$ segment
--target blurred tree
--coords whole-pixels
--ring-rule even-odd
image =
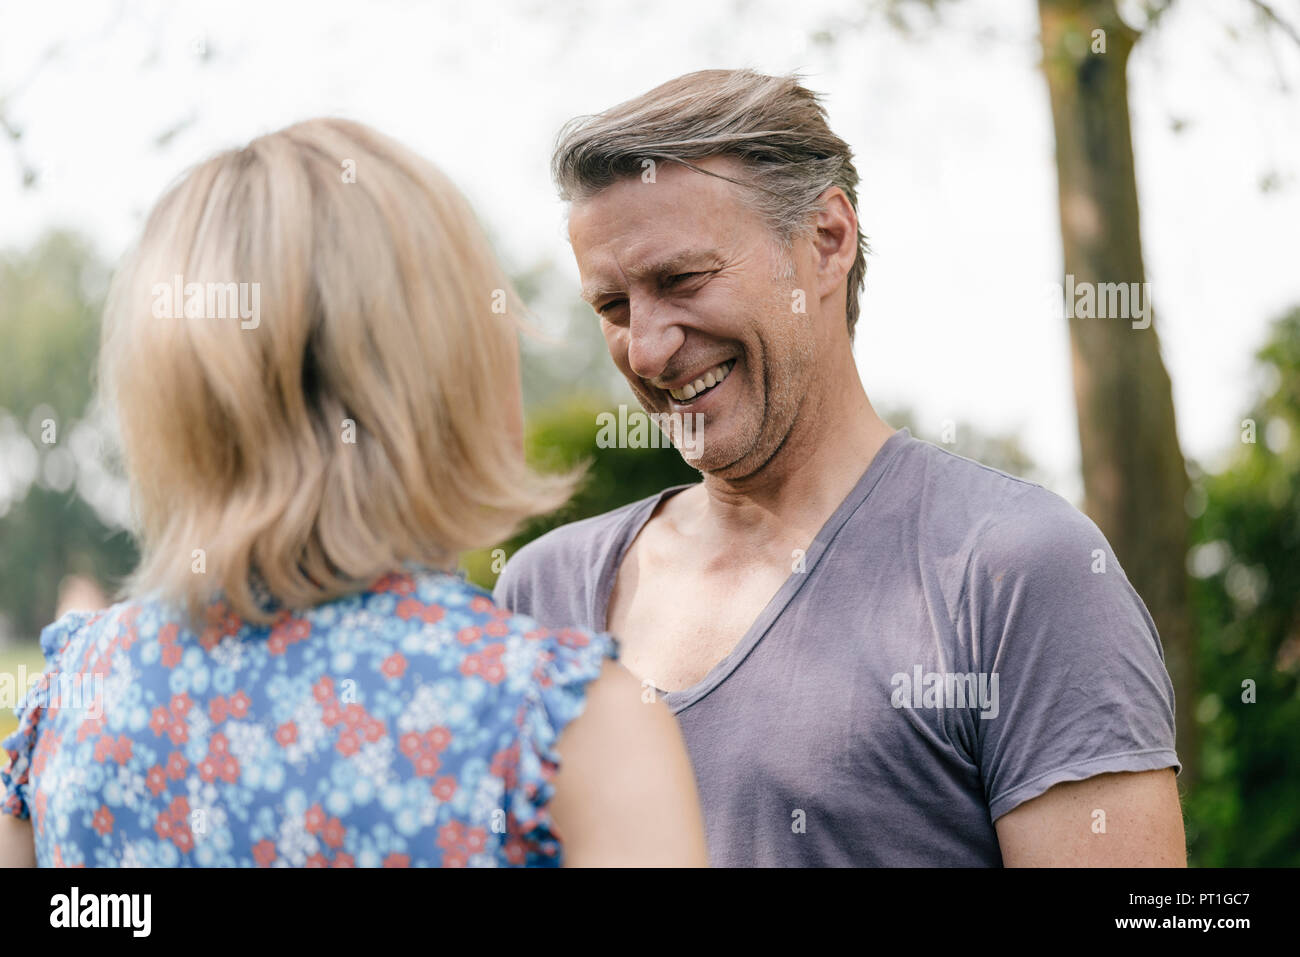
[[[67,233],[53,233],[26,253],[7,255],[0,260],[0,417],[13,420],[0,436],[4,456],[0,463],[0,609],[16,636],[33,639],[54,615],[59,584],[70,571],[89,575],[112,587],[133,565],[136,553],[126,534],[104,521],[83,497],[69,493],[79,482],[82,459],[69,449],[91,401],[93,364],[97,351],[100,309],[107,282],[107,269],[83,239]]]
[[[1102,530],[1158,626],[1177,699],[1177,737],[1185,784],[1194,784],[1197,773],[1197,729],[1192,710],[1196,695],[1192,620],[1185,563],[1188,542],[1187,471],[1177,434],[1170,379],[1162,360],[1155,325],[1137,329],[1126,318],[1094,318],[1089,314],[1068,319],[1086,511]],[[1059,204],[1065,273],[1077,285],[1095,290],[1101,284],[1134,284],[1146,293],[1128,98],[1127,66],[1138,33],[1120,17],[1114,0],[1038,0],[1044,70],[1049,92],[1055,133]]]
[[[1300,307],[1281,318],[1259,356],[1272,381],[1242,423],[1241,444],[1232,465],[1203,481],[1200,491],[1206,507],[1193,526],[1196,545],[1188,557],[1200,639],[1198,663],[1204,695],[1194,703],[1203,728],[1202,781],[1188,799],[1188,838],[1193,862],[1203,866],[1300,866],[1300,761],[1300,585]]]

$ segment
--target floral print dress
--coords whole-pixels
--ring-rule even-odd
[[[273,626],[247,625],[216,601],[198,633],[173,608],[153,600],[129,601],[95,614],[71,612],[41,633],[47,669],[17,708],[18,730],[2,743],[10,762],[0,773],[0,812],[32,819],[39,866],[558,866],[563,852],[546,808],[559,759],[553,747],[562,729],[584,710],[586,686],[619,651],[613,637],[580,628],[548,629],[496,606],[487,593],[453,575],[410,570],[388,576],[364,592],[296,614],[281,612]]]

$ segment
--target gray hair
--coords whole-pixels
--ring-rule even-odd
[[[642,95],[596,115],[578,117],[566,123],[558,135],[552,159],[551,173],[563,201],[589,198],[625,176],[641,175],[645,160],[673,161],[705,174],[714,175],[745,187],[747,199],[787,246],[796,235],[809,229],[823,192],[833,186],[842,189],[856,213],[858,176],[849,146],[831,131],[818,95],[801,85],[798,75],[770,76],[745,69],[697,71],[674,79]],[[856,256],[847,279],[846,319],[851,338],[859,313],[859,293],[865,274],[868,245],[859,225]],[[743,182],[699,168],[690,161],[718,155],[733,156],[742,162],[752,178]]]

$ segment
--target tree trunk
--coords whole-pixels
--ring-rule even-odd
[[[1187,474],[1177,435],[1170,379],[1162,361],[1155,325],[1135,329],[1133,318],[1102,317],[1106,296],[1099,296],[1092,316],[1068,319],[1086,511],[1106,535],[1135,589],[1142,596],[1159,630],[1176,696],[1176,734],[1184,786],[1196,780],[1199,746],[1194,714],[1196,699],[1192,619],[1185,562],[1188,543]],[[1127,89],[1127,63],[1138,35],[1120,19],[1113,0],[1038,0],[1044,69],[1048,85],[1055,133],[1059,204],[1068,302],[1071,276],[1077,289],[1083,284],[1145,283]],[[1130,300],[1130,315],[1140,317]]]

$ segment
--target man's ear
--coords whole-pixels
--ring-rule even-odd
[[[820,205],[814,224],[813,244],[817,255],[818,293],[821,298],[829,295],[845,282],[856,258],[858,249],[857,231],[858,225],[856,213],[844,192],[838,187],[830,187],[819,197]]]

